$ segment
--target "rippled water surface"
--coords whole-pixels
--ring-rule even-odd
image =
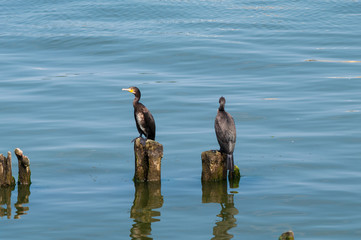
[[[361,2],[357,0],[253,1],[212,0],[116,1],[6,1],[0,0],[1,11],[0,18],[0,153],[12,151],[19,146],[31,160],[32,180],[31,188],[0,189],[0,221],[1,239],[276,239],[282,232],[293,230],[297,239],[361,239],[361,42]],[[225,184],[201,185],[201,152],[218,148],[213,126],[220,95],[227,99],[226,110],[234,116],[237,130],[237,141],[234,157],[242,175],[238,188],[231,189]],[[130,86],[138,86],[142,92],[142,101],[151,111],[157,123],[157,140],[164,145],[161,184],[133,184],[134,156],[131,140],[138,135],[133,119],[132,94],[120,90]],[[13,156],[13,174],[17,179],[17,162]]]

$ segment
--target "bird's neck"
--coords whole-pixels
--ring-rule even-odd
[[[133,101],[133,106],[135,107],[139,102],[140,98],[139,97],[135,97]]]
[[[218,110],[224,112],[225,111],[223,106],[220,106]]]

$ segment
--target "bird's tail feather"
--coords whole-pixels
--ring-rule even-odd
[[[233,153],[231,154],[227,154],[227,170],[231,171],[232,173],[234,170],[234,166]]]

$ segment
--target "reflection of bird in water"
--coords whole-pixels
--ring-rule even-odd
[[[232,116],[224,110],[225,103],[226,101],[224,97],[221,97],[219,100],[220,106],[219,106],[217,115],[215,119],[215,130],[218,142],[220,146],[220,151],[227,154],[227,169],[233,172],[234,170],[234,166],[233,153],[236,141],[236,130],[234,120]]]
[[[234,236],[227,232],[237,226],[237,220],[235,216],[239,213],[237,208],[235,207],[234,198],[234,194],[228,194],[227,189],[227,184],[226,180],[221,182],[202,182],[202,203],[219,203],[221,207],[221,212],[216,216],[219,218],[216,222],[213,228],[213,236],[212,240],[228,240],[233,238]]]
[[[227,195],[228,199],[228,203],[221,203],[221,212],[217,216],[221,218],[221,221],[217,221],[216,224],[213,229],[214,238],[212,238],[212,240],[225,239],[231,239],[234,237],[232,234],[228,233],[228,231],[237,226],[235,215],[239,214],[238,213],[238,209],[234,206],[233,194],[231,194]]]
[[[146,138],[143,142],[144,144],[147,139],[155,140],[155,130],[156,130],[154,118],[153,117],[149,110],[141,103],[139,101],[141,97],[141,93],[139,89],[136,87],[132,87],[125,89],[124,88],[121,90],[127,91],[134,94],[135,96],[134,100],[133,101],[134,113],[134,117],[136,122],[136,126],[138,131],[140,135],[140,137],[142,141],[142,136],[143,134]],[[134,138],[133,141],[135,140]]]

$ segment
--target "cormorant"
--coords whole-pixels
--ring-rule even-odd
[[[155,140],[155,130],[156,130],[154,118],[153,117],[149,110],[141,103],[139,101],[141,97],[141,93],[139,89],[136,87],[131,87],[126,89],[124,88],[121,90],[126,91],[127,91],[134,94],[135,96],[134,101],[133,99],[134,115],[137,129],[140,135],[141,140],[144,146],[146,140],[148,139]],[[142,137],[142,133],[146,138],[145,141]],[[133,142],[136,138],[131,141]]]
[[[236,130],[234,120],[232,116],[224,110],[225,103],[226,101],[224,97],[220,97],[219,101],[220,105],[218,109],[217,115],[215,119],[215,130],[218,142],[220,146],[220,151],[227,154],[227,170],[234,171],[234,166],[233,153],[236,141]]]

